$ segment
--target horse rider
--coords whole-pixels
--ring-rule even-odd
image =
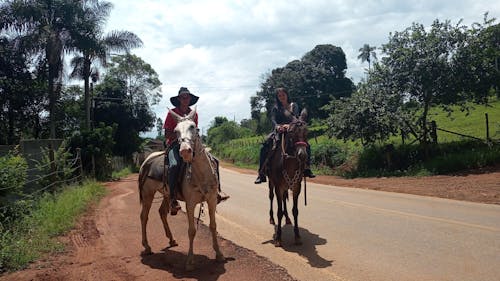
[[[177,121],[169,112],[166,117],[164,125],[167,149],[166,158],[166,163],[168,160],[168,175],[167,182],[169,186],[170,196],[171,215],[176,215],[181,208],[176,198],[177,186],[182,160],[179,153],[180,143],[178,142],[177,135],[174,130],[177,125]],[[190,107],[198,101],[199,97],[193,94],[185,87],[181,87],[178,92],[178,95],[170,98],[170,102],[176,107],[171,110],[180,116],[187,116],[192,110]],[[218,194],[218,202],[224,201],[230,196]],[[198,125],[198,113],[196,112],[194,116],[194,121],[197,127]],[[218,170],[218,162],[217,164],[217,172]]]
[[[299,114],[299,109],[297,104],[290,101],[288,93],[285,88],[281,87],[276,90],[275,100],[275,104],[271,112],[271,119],[274,130],[268,135],[261,148],[260,152],[258,176],[254,183],[259,184],[267,181],[264,171],[264,164],[269,154],[271,146],[274,151],[274,144],[279,140],[279,134],[287,131],[291,122],[295,116],[295,119]],[[305,170],[304,171],[304,176],[311,178],[315,177],[310,168],[310,161],[311,154],[309,145],[307,145],[307,149],[308,157]]]

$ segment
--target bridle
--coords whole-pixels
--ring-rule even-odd
[[[286,151],[286,132],[283,132],[281,136],[281,146],[282,154],[285,159],[293,158],[297,158],[297,156],[295,155],[289,155]],[[293,128],[300,127],[304,125],[306,123],[300,120],[295,120],[290,123],[292,129]],[[293,147],[307,146],[308,144],[303,140],[299,140],[293,143]],[[300,158],[299,161],[300,163]]]

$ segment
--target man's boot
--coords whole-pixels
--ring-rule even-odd
[[[172,215],[176,215],[179,210],[181,209],[180,205],[176,199],[177,177],[178,172],[177,171],[176,167],[170,167],[168,171],[168,182],[169,186],[170,204],[170,214]]]
[[[170,213],[172,216],[176,215],[181,208],[178,202],[175,198],[175,197],[170,199]]]

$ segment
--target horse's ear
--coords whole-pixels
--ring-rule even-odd
[[[194,121],[194,117],[196,114],[197,108],[195,105],[195,108],[190,112],[186,118],[191,120]]]
[[[307,114],[307,109],[304,108],[301,112],[300,115],[299,119],[304,122],[307,122],[308,112]]]
[[[170,109],[168,109],[170,114],[174,117],[174,120],[175,118],[178,123],[182,118],[182,117]]]

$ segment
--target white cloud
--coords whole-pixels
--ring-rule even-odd
[[[114,7],[108,25],[108,30],[127,30],[136,33],[144,42],[145,46],[133,52],[153,66],[160,76],[164,97],[160,105],[154,108],[158,117],[165,118],[166,108],[171,106],[168,98],[176,94],[179,86],[187,86],[191,91],[200,96],[198,107],[200,114],[200,127],[207,128],[215,116],[224,116],[229,119],[238,121],[250,117],[249,99],[258,90],[262,75],[294,59],[298,59],[319,44],[331,44],[341,47],[346,54],[348,69],[346,74],[357,82],[363,77],[366,63],[362,64],[357,58],[360,48],[365,42],[375,47],[387,42],[390,32],[401,31],[415,22],[428,26],[436,19],[443,21],[448,19],[455,23],[460,19],[464,19],[464,24],[469,25],[475,22],[482,22],[484,12],[489,11],[491,17],[498,17],[500,13],[500,2],[482,0],[404,1],[392,0],[370,1],[317,0],[303,1],[273,0],[180,1],[148,0],[141,1],[123,0],[112,0]]]

